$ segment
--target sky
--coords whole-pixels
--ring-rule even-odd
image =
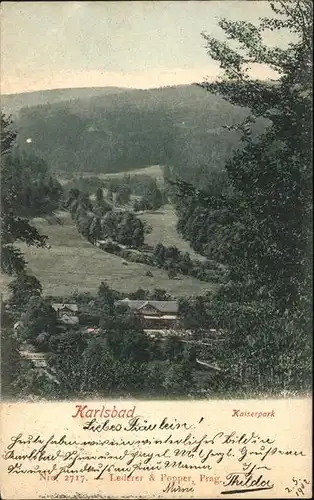
[[[256,22],[260,16],[269,15],[270,9],[267,2],[250,0],[192,1],[122,1],[104,2],[95,0],[83,2],[1,2],[1,93],[6,94],[60,88],[112,86],[140,88],[147,88],[201,81],[206,77],[216,79],[220,67],[206,54],[205,42],[201,36],[203,31],[221,39],[223,31],[216,25],[219,17]],[[288,35],[278,36],[271,32],[265,40],[268,44],[277,45],[288,43]],[[258,67],[253,69],[255,77],[266,78],[274,76],[266,67]]]

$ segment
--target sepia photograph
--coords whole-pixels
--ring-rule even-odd
[[[199,401],[310,397],[312,389],[312,5],[311,0],[221,1],[121,1],[1,2],[1,398],[9,402],[77,402],[76,419],[114,416],[112,412],[125,411],[119,417],[134,416],[133,405],[115,406],[108,400],[163,401]],[[235,406],[235,417],[242,417],[242,408]],[[106,402],[84,406],[84,400]],[[274,417],[271,406],[262,411]]]

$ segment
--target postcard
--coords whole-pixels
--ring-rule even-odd
[[[79,498],[186,498],[312,498],[312,222],[312,2],[306,0],[276,1],[138,1],[1,2],[1,480],[1,498],[8,500]]]

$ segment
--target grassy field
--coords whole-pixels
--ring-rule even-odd
[[[162,166],[158,165],[153,165],[147,167],[135,169],[134,170],[126,171],[115,173],[111,173],[97,174],[89,172],[86,172],[81,175],[84,177],[98,177],[101,179],[105,179],[118,177],[122,177],[125,175],[131,175],[129,176],[137,175],[141,175],[139,174],[151,176],[157,180],[163,180]]]
[[[142,264],[134,263],[122,264],[123,260],[117,256],[106,253],[87,242],[77,231],[70,217],[66,214],[61,214],[63,224],[50,224],[42,219],[36,219],[34,222],[41,232],[49,236],[50,249],[40,249],[20,244],[19,248],[23,251],[28,262],[28,271],[33,274],[41,281],[45,293],[51,295],[68,295],[76,290],[95,293],[101,281],[106,280],[109,285],[118,290],[128,292],[134,291],[139,288],[151,289],[156,288],[161,288],[165,289],[174,296],[185,296],[193,294],[200,294],[212,286],[191,277],[182,277],[182,279],[169,279],[165,271]],[[154,226],[155,235],[167,235],[160,223]],[[153,277],[144,276],[147,270],[152,270]],[[165,227],[171,227],[169,213],[168,220]],[[171,243],[171,233],[167,238],[167,243]],[[160,219],[160,215],[156,214],[157,222],[164,219]],[[4,277],[3,284],[7,284],[8,280]],[[147,217],[154,214],[146,214]]]
[[[172,205],[165,205],[155,212],[148,212],[138,215],[139,218],[146,221],[152,226],[152,232],[146,236],[145,241],[150,245],[156,245],[156,243],[160,242],[167,246],[176,246],[181,252],[189,252],[192,258],[196,258],[202,261],[204,258],[198,254],[190,247],[189,243],[181,238],[176,229],[177,216],[176,215]]]
[[[76,290],[95,293],[101,281],[106,280],[111,287],[121,291],[131,292],[139,288],[151,289],[156,288],[161,288],[165,289],[174,296],[186,296],[194,294],[199,294],[215,286],[190,277],[184,276],[173,279],[169,279],[166,271],[142,264],[129,262],[125,265],[120,257],[106,253],[95,247],[85,240],[77,231],[68,213],[61,213],[57,216],[62,220],[62,224],[52,224],[43,219],[35,219],[34,223],[42,233],[49,237],[50,249],[40,249],[20,244],[19,248],[24,252],[28,265],[28,272],[32,273],[41,281],[45,293],[51,295],[67,295]],[[188,251],[192,258],[203,259],[192,250],[188,242],[182,239],[176,231],[176,215],[172,205],[165,205],[158,211],[145,213],[137,216],[149,223],[152,228],[152,232],[146,236],[145,241],[150,245],[155,245],[160,242],[167,246],[173,245],[183,252]],[[156,178],[160,183],[163,179],[162,170],[158,164],[149,167],[126,172],[130,175],[145,174]],[[0,278],[0,290],[6,297],[7,293],[6,285],[10,282],[5,275]],[[118,176],[123,176],[125,172],[115,174],[97,174],[100,179]],[[153,277],[145,276],[147,270],[153,272]],[[86,172],[85,177],[97,175]]]
[[[76,177],[97,177],[102,180],[119,177],[123,177],[124,175],[128,175],[132,176],[137,175],[147,175],[151,177],[155,178],[158,184],[163,184],[163,177],[162,166],[158,165],[153,165],[147,167],[135,169],[134,170],[126,171],[115,173],[103,173],[87,172],[79,173]],[[62,177],[63,176],[58,176],[58,179],[61,184],[66,184],[69,180]]]

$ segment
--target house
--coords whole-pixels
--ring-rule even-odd
[[[131,309],[141,320],[144,330],[176,330],[180,327],[179,306],[177,301],[136,300],[125,299],[117,301],[117,305],[125,305]]]
[[[52,307],[56,312],[57,314],[57,318],[63,323],[69,325],[75,325],[79,323],[79,319],[77,314],[78,312],[78,308],[77,304],[70,304],[54,303],[53,302]]]

